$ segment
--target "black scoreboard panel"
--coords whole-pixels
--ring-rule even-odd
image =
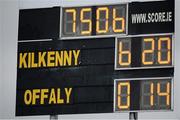
[[[175,0],[165,0],[163,1],[159,1],[141,2],[133,2],[129,4],[128,23],[128,34],[131,35],[143,34],[162,33],[171,33],[175,32],[174,22],[175,16]]]
[[[17,83],[16,106],[16,116],[39,115],[73,114],[90,113],[105,113],[120,112],[143,111],[169,111],[173,110],[174,56],[174,0],[170,1],[142,2],[136,2],[108,5],[89,6],[65,7],[58,7],[38,9],[34,9],[20,10],[17,62]]]
[[[69,114],[92,113],[108,113],[113,112],[114,84],[114,79],[125,78],[148,77],[148,76],[157,77],[155,76],[162,77],[173,76],[174,69],[170,68],[166,69],[139,70],[133,71],[114,71],[114,58],[115,42],[115,38],[95,38],[93,39],[87,39],[62,41],[56,40],[52,41],[32,42],[22,42],[18,43],[18,56],[17,85],[16,114],[17,116],[34,115],[59,114]],[[74,59],[73,52],[80,50],[78,59]],[[68,63],[67,54],[70,56],[72,55],[72,59]],[[63,53],[64,62],[61,61],[60,57]]]
[[[33,42],[19,43],[18,52],[18,68],[17,101],[16,114],[17,116],[26,115],[34,115],[57,114],[66,114],[89,113],[105,113],[113,111],[113,80],[112,80],[114,56],[113,52],[114,50],[114,38],[100,38],[98,39],[90,39],[61,41],[59,40],[53,41]],[[65,53],[66,50],[70,55],[70,50],[80,50],[79,56],[76,66],[74,63],[74,58],[72,58],[72,64],[67,63],[60,66],[60,62],[57,67],[48,65],[48,59],[50,60],[54,56],[55,59],[50,61],[56,63],[57,53],[49,55],[50,53],[57,52],[61,53],[62,50]],[[54,92],[57,98],[58,99],[50,101],[49,99]],[[67,90],[72,91],[68,102],[67,100]],[[59,97],[65,101],[63,103],[59,98],[59,103],[58,100]],[[42,54],[45,54],[43,59],[44,63],[41,61],[43,56]],[[37,98],[31,96],[39,96]],[[64,55],[64,61],[66,55]],[[38,63],[38,65],[34,64]]]
[[[149,110],[170,110],[172,109],[171,104],[173,100],[172,99],[172,83],[173,79],[171,78],[160,78],[156,77],[158,78],[133,78],[119,79],[115,80],[114,85],[115,86],[114,111],[120,111],[118,112],[126,111],[130,111]]]
[[[173,65],[173,45],[174,41],[173,40],[173,36],[171,35],[165,34],[167,35],[159,35],[147,36],[149,35],[139,37],[135,37],[117,38],[116,41],[116,48],[115,52],[116,56],[115,61],[115,69],[137,69],[142,68],[140,69],[147,68],[172,67]]]
[[[62,33],[61,37],[70,37],[87,36],[106,35],[122,34],[126,34],[126,26],[127,21],[126,17],[127,11],[127,4],[121,4],[119,5],[108,5],[100,6],[72,7],[62,8],[62,30],[61,28]]]
[[[25,40],[29,40],[46,39],[50,39],[57,38],[59,37],[60,21],[60,7],[54,7],[52,8],[31,9],[23,9],[19,11],[19,25],[18,40],[20,41]]]

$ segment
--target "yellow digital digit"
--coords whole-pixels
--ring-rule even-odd
[[[150,88],[150,105],[153,106],[154,104],[154,94],[153,96],[154,90],[154,85],[155,84],[151,83]]]
[[[91,33],[92,29],[92,23],[91,19],[86,19],[84,18],[84,14],[88,12],[91,12],[91,8],[84,8],[81,10],[80,17],[81,24],[88,24],[88,30],[82,30],[81,33],[82,35],[89,34]]]
[[[108,26],[109,13],[109,9],[106,7],[99,7],[96,11],[96,32],[99,33],[107,33],[108,32],[108,28],[109,24]],[[101,20],[103,19],[100,19],[100,15],[102,11],[103,12],[104,10],[105,14],[105,19]],[[101,24],[100,24],[100,20],[101,22],[104,21],[105,23],[105,29],[100,29],[100,25],[103,25]]]
[[[119,43],[119,65],[124,66],[129,66],[131,63],[131,52],[127,50],[123,50],[123,43],[121,40]],[[123,55],[127,55],[128,57],[128,61],[123,61]]]
[[[151,49],[147,49],[149,50],[145,49],[143,50],[142,55],[142,63],[145,65],[149,65],[153,64],[153,61],[146,61],[146,55],[149,54],[153,54],[154,52],[154,39],[152,38],[145,38],[144,40],[144,44],[149,42],[150,44],[151,42]]]
[[[171,60],[171,56],[170,52],[171,46],[171,39],[168,37],[161,37],[160,39],[159,37],[158,44],[158,63],[161,64],[169,64]],[[167,42],[167,51],[166,49],[167,53],[167,59],[165,60],[160,59],[162,58],[162,42]]]
[[[154,106],[154,83],[152,82],[143,82],[142,86],[143,84],[142,89],[142,101],[141,104],[142,102],[142,107],[148,108],[152,108],[150,107]],[[150,100],[147,100],[148,99]]]
[[[68,13],[72,13],[73,17],[72,24],[73,25],[72,28],[73,33],[77,32],[76,31],[76,10],[74,9],[66,9],[66,11],[64,12]]]
[[[121,17],[117,17],[116,13],[116,9],[114,7],[113,9],[113,30],[115,33],[120,32],[124,32],[125,28],[125,19]],[[121,22],[122,26],[122,27],[118,29],[116,26],[118,21]]]
[[[171,83],[167,82],[166,87],[166,92],[161,92],[161,84],[159,83],[157,83],[157,92],[158,96],[162,97],[160,96],[166,96],[166,105],[168,105],[169,107],[170,103],[170,84]]]
[[[130,106],[130,83],[128,82],[119,82],[118,85],[118,98],[117,101],[119,110],[120,109],[128,109]],[[123,93],[123,98],[125,96],[127,99],[126,104],[124,105],[121,104],[122,98],[122,87],[126,87],[127,89],[127,93],[124,95]]]

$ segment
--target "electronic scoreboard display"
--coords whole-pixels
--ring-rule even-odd
[[[174,47],[175,43],[174,28],[174,0],[165,1],[133,2],[113,4],[105,4],[90,6],[65,6],[37,9],[28,9],[20,10],[19,21],[18,52],[17,50],[17,81],[16,104],[16,116],[41,115],[75,114],[90,113],[137,112],[166,111],[171,112],[174,108],[174,69],[175,65],[174,60]]]
[[[172,78],[127,78],[125,79],[116,79],[114,82],[115,87],[114,89],[115,93],[114,102],[114,111],[125,111],[149,110],[169,110],[173,107],[171,107],[172,95]]]
[[[153,68],[172,67],[173,65],[173,42],[174,44],[173,36],[171,35],[166,34],[166,35],[151,36],[135,37],[117,38],[116,40],[116,44],[115,48],[116,48],[115,52],[116,56],[115,63],[115,69],[119,70],[122,69],[134,69]]]
[[[88,36],[107,35],[122,34],[126,34],[127,20],[127,4],[120,4],[118,5],[107,5],[103,6],[77,7],[72,7],[62,8],[62,30],[61,28],[62,33],[62,37],[69,37]]]

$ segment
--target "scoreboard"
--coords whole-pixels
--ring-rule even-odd
[[[174,31],[174,0],[168,1],[135,2],[90,6],[57,7],[36,9],[26,9],[20,10],[19,19],[18,49],[17,56],[17,81],[16,104],[16,116],[39,115],[74,114],[91,113],[104,113],[142,111],[150,112],[151,111],[173,111],[174,107],[174,62],[174,46],[175,42]]]

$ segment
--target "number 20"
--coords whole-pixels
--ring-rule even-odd
[[[158,56],[157,54],[158,59],[158,63],[161,64],[169,64],[170,62],[170,58],[171,54],[170,53],[171,45],[171,41],[169,37],[160,37],[158,40]],[[154,38],[145,38],[144,40],[144,44],[146,43],[150,43],[151,45],[151,49],[147,49],[143,50],[142,57],[142,63],[145,65],[151,65],[155,62],[153,60],[151,61],[146,61],[147,54],[152,54],[152,56],[154,56],[155,42]],[[163,51],[167,51],[167,55],[166,60],[162,60],[162,53]],[[166,42],[167,43],[167,47],[166,49],[162,49],[162,42]]]

